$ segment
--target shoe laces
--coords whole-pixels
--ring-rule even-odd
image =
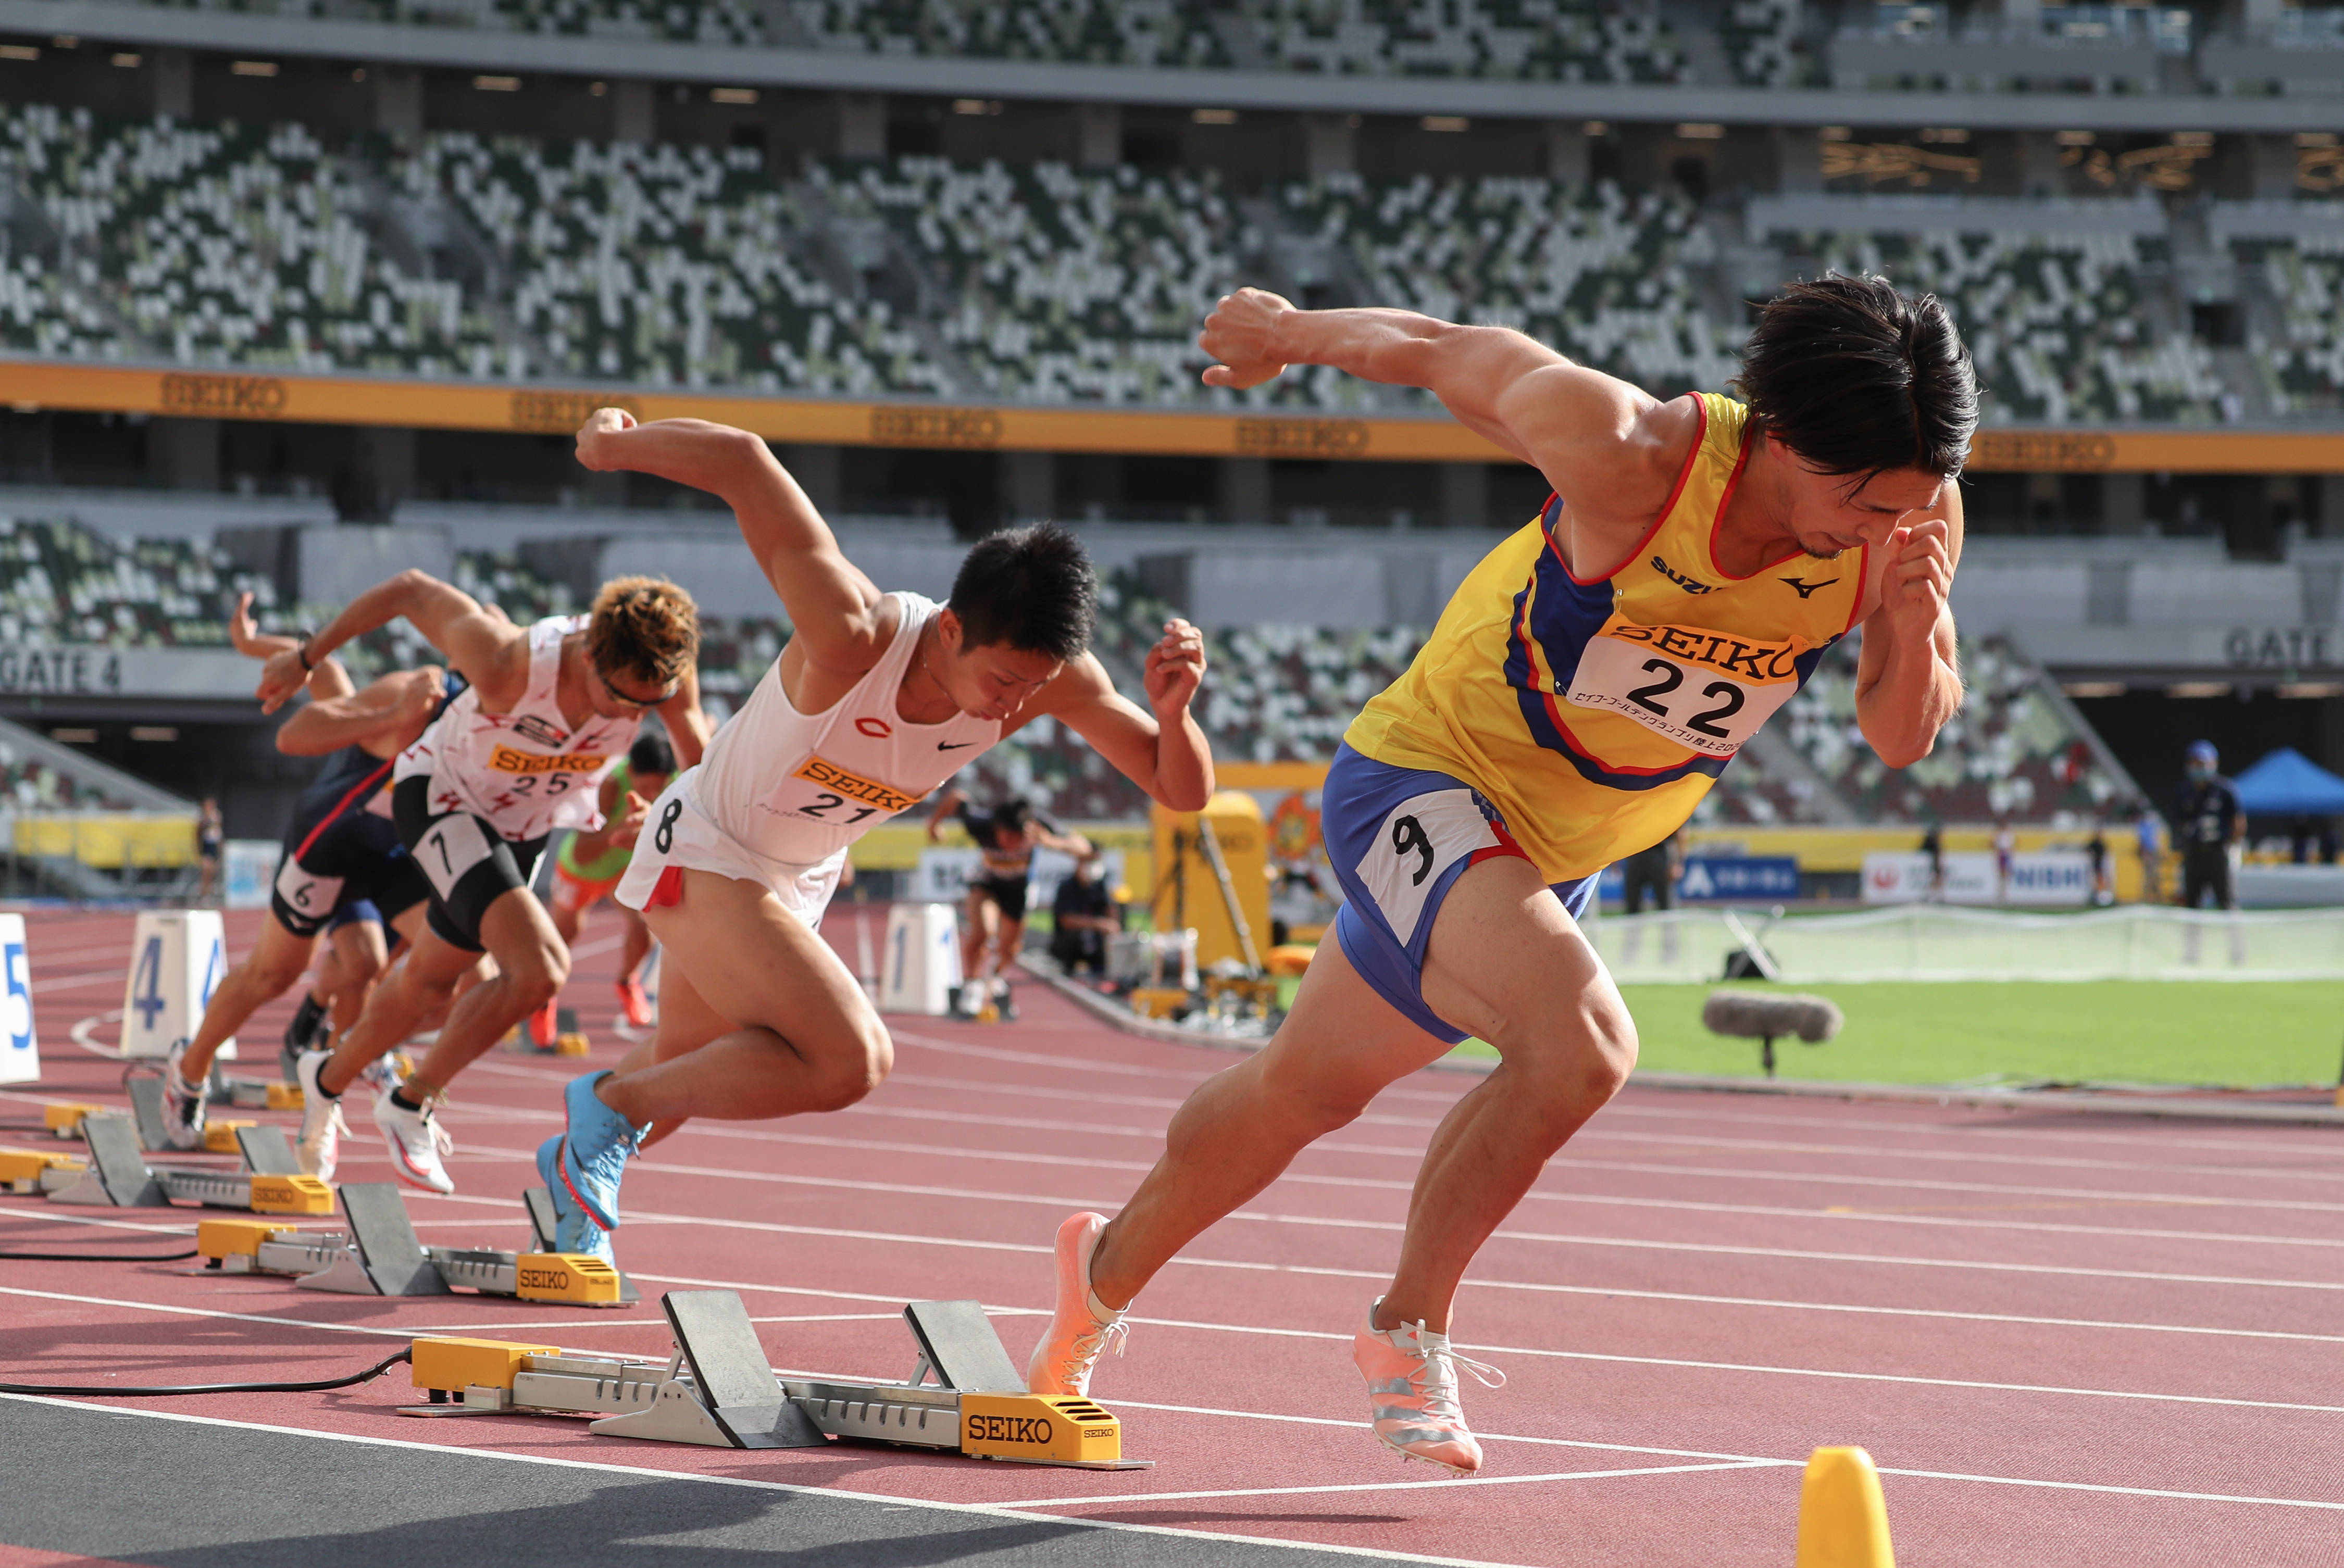
[[[1430,1333],[1422,1321],[1413,1324],[1422,1364],[1408,1380],[1424,1401],[1425,1413],[1440,1418],[1462,1422],[1457,1370],[1460,1367],[1470,1372],[1482,1386],[1494,1389],[1506,1385],[1506,1374],[1498,1367],[1460,1353],[1450,1346],[1445,1336]]]
[[[440,1106],[447,1102],[448,1097],[445,1089],[437,1089],[425,1094],[420,1111],[415,1113],[421,1125],[429,1133],[431,1143],[438,1154],[443,1158],[452,1154],[454,1147],[452,1136],[439,1121],[436,1113]],[[406,1082],[391,1086],[400,1089],[406,1088]],[[403,1110],[395,1101],[390,1101],[394,1108]],[[384,1091],[387,1098],[390,1091],[387,1088]]]
[[[1116,1357],[1122,1357],[1128,1334],[1127,1323],[1119,1316],[1113,1321],[1099,1324],[1091,1331],[1076,1337],[1072,1342],[1070,1354],[1063,1364],[1063,1372],[1069,1382],[1083,1375],[1111,1345]]]

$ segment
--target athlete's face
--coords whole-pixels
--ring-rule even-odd
[[[1043,653],[996,644],[971,647],[964,645],[959,618],[948,609],[942,612],[939,634],[943,655],[933,672],[962,711],[975,718],[997,722],[1007,720],[1063,668],[1063,662]]]
[[[587,662],[589,700],[596,713],[605,718],[637,717],[672,699],[676,694],[676,685],[655,689],[624,676],[608,676],[589,658]]]
[[[1882,545],[1894,528],[1937,508],[1952,481],[1917,469],[1891,469],[1869,477],[1826,474],[1813,467],[1785,447],[1770,440],[1773,453],[1783,460],[1783,485],[1790,498],[1789,528],[1800,548],[1812,557],[1828,558],[1859,547]]]

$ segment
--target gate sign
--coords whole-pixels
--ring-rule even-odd
[[[1678,882],[1678,896],[1686,902],[1797,899],[1801,889],[1796,857],[1690,857],[1685,861]]]
[[[2050,849],[2013,854],[2007,877],[2004,877],[1993,852],[1958,851],[1943,854],[1943,883],[1933,890],[1929,858],[1918,852],[1873,851],[1864,855],[1862,894],[1866,902],[1893,904],[1929,901],[1971,906],[2082,907],[2092,902],[2093,887],[2087,855],[2077,849]]]
[[[22,915],[0,913],[0,1084],[37,1081],[40,1069],[30,987],[25,930]]]

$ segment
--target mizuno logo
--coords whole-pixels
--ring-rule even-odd
[[[937,742],[936,749],[940,751],[965,749],[976,745],[978,743],[954,743]]]
[[[1651,558],[1650,565],[1690,595],[1700,595],[1713,591],[1713,586],[1681,575],[1668,565],[1662,558],[1656,555]]]
[[[1841,579],[1830,579],[1810,584],[1799,578],[1777,579],[1795,589],[1802,600],[1809,599],[1813,593],[1824,587],[1833,586]]]

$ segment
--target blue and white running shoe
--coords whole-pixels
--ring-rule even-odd
[[[567,1133],[539,1151],[540,1172],[547,1177],[557,1213],[557,1251],[587,1252],[611,1261],[612,1254],[609,1233],[620,1224],[618,1200],[626,1161],[636,1151],[649,1128],[639,1129],[601,1101],[594,1090],[607,1071],[575,1078],[566,1090]]]

